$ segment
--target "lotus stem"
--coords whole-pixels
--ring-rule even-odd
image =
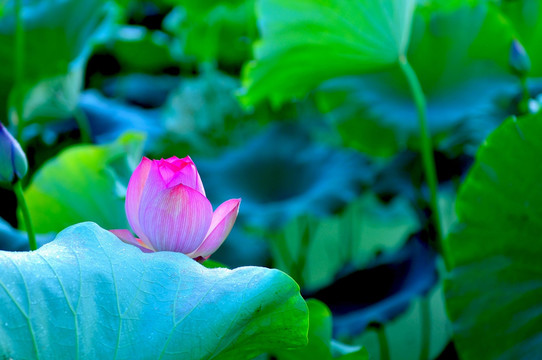
[[[410,88],[411,93],[417,109],[419,124],[421,147],[421,152],[425,176],[430,192],[431,220],[436,232],[436,239],[433,240],[438,251],[442,253],[442,242],[443,238],[441,220],[438,204],[438,184],[435,161],[434,157],[432,144],[427,121],[426,110],[426,100],[420,83],[418,77],[405,56],[401,56],[399,62],[401,69],[405,76]]]
[[[22,94],[22,90],[24,79],[24,45],[25,41],[24,36],[24,25],[22,13],[22,0],[15,0],[14,8],[15,18],[15,38],[14,61],[14,77],[15,101],[16,121],[17,139],[23,149],[24,149],[23,133],[24,125],[24,114],[23,110],[24,102]]]
[[[24,195],[21,183],[21,181],[18,181],[14,184],[13,189],[17,198],[18,204],[22,214],[28,236],[29,247],[32,251],[37,249],[37,244],[35,234],[27,204]]]

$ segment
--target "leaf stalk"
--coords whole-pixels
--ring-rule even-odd
[[[25,199],[24,194],[21,183],[21,181],[17,181],[13,186],[14,193],[16,195],[19,207],[23,216],[23,219],[25,223],[25,227],[28,235],[28,239],[30,250],[33,251],[37,249],[37,244],[35,234],[32,223],[28,207]]]
[[[402,71],[405,76],[410,88],[411,93],[417,109],[419,123],[421,152],[425,176],[430,192],[430,202],[431,214],[430,219],[434,227],[436,234],[436,239],[433,239],[436,249],[442,253],[442,244],[443,238],[441,218],[438,203],[438,182],[435,162],[431,138],[427,121],[426,106],[426,101],[424,93],[416,73],[405,56],[400,56],[399,63]]]

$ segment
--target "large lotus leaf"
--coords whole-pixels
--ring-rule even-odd
[[[222,268],[208,269],[183,254],[170,252],[144,253],[137,248],[122,242],[112,234],[92,223],[82,223],[66,229],[51,243],[34,252],[18,253],[0,252],[0,301],[2,305],[0,316],[0,352],[8,358],[27,359],[93,358],[98,359],[210,359],[250,359],[262,352],[304,345],[307,340],[307,308],[296,283],[280,271],[254,267],[246,267],[230,270]]]
[[[128,228],[124,207],[124,198],[129,177],[135,166],[140,159],[144,136],[138,133],[129,133],[119,138],[115,143],[104,145],[79,145],[68,148],[54,158],[45,163],[34,176],[31,183],[25,191],[25,195],[35,230],[39,233],[57,232],[73,224],[88,220],[96,222],[107,229]]]
[[[445,244],[445,254],[452,268],[446,294],[449,314],[454,324],[455,344],[463,359],[532,359],[542,357],[542,316],[540,300],[542,296],[542,243],[540,235],[542,231],[542,188],[540,184],[542,169],[539,165],[542,154],[542,115],[531,115],[520,119],[510,118],[490,136],[478,152],[476,161],[460,191],[456,205],[456,210],[460,224],[449,236]]]
[[[457,125],[468,121],[473,133],[478,135],[474,140],[481,141],[503,120],[487,121],[496,110],[498,101],[502,98],[510,98],[520,92],[519,81],[510,74],[508,68],[508,54],[513,35],[510,26],[502,22],[502,14],[489,4],[457,6],[451,9],[444,5],[427,9],[421,7],[414,18],[408,56],[411,64],[417,73],[427,99],[427,110],[428,124],[433,134],[448,132]],[[330,80],[319,87],[316,96],[318,106],[337,128],[346,145],[374,155],[388,156],[406,147],[412,138],[417,138],[419,131],[417,111],[404,75],[397,65],[384,71],[366,75],[344,77]]]
[[[323,303],[315,299],[307,299],[307,304],[309,312],[309,321],[308,344],[306,347],[292,350],[284,350],[276,352],[275,357],[279,360],[330,360],[334,359],[351,360],[369,360],[368,352],[363,347],[357,346],[349,346],[338,342],[332,339],[332,314],[328,307]]]
[[[74,97],[74,92],[79,91],[80,75],[92,48],[95,37],[101,31],[106,29],[101,27],[102,21],[107,14],[107,6],[105,0],[91,0],[87,1],[69,0],[54,0],[46,1],[34,0],[25,2],[22,11],[24,34],[24,60],[23,64],[24,78],[22,86],[14,96],[23,97],[35,107],[37,99],[51,110],[51,105],[47,102],[59,103],[59,98],[69,99]],[[14,2],[10,2],[0,20],[0,57],[2,64],[0,75],[0,111],[5,112],[8,94],[12,89],[14,81],[14,72],[15,19],[13,7]],[[63,116],[74,105],[73,101],[66,101],[59,110],[59,117]],[[51,87],[49,91],[42,89],[34,90],[34,86]],[[31,99],[26,99],[27,91],[34,91],[30,95]]]
[[[249,64],[244,70],[243,83],[246,93],[242,98],[245,104],[252,105],[265,98],[270,98],[273,103],[280,103],[293,97],[300,97],[325,80],[343,75],[368,73],[386,67],[397,62],[400,56],[406,54],[409,41],[411,21],[415,6],[415,0],[368,1],[364,0],[343,1],[339,0],[330,0],[326,1],[308,0],[291,1],[285,0],[259,0],[257,4],[259,23],[262,35],[262,41],[254,47],[256,61]]]

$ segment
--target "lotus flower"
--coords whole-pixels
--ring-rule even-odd
[[[174,157],[158,160],[151,160],[144,157],[130,178],[126,196],[125,208],[128,221],[132,229],[139,238],[134,237],[129,230],[110,230],[124,242],[135,245],[145,252],[162,251],[181,252],[197,260],[206,259],[220,246],[231,231],[239,210],[240,199],[232,199],[224,202],[213,212],[212,206],[206,195],[200,176],[191,158],[187,156],[181,159]]]

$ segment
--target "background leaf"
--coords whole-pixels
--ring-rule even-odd
[[[463,5],[449,9],[447,3],[430,7],[419,7],[414,17],[408,53],[409,61],[417,73],[426,97],[428,124],[433,135],[440,135],[435,140],[451,138],[448,134],[461,135],[478,146],[487,136],[507,115],[501,116],[500,101],[512,98],[520,92],[520,82],[510,74],[508,67],[508,53],[514,34],[512,29],[503,19],[502,13],[490,4]],[[389,156],[408,147],[418,147],[419,126],[416,108],[411,98],[410,90],[403,73],[397,65],[369,74],[337,78],[324,82],[315,92],[315,99],[318,107],[338,131],[345,145],[376,156]],[[466,130],[458,129],[459,125],[465,126]]]
[[[400,55],[404,55],[408,46],[411,22],[415,6],[415,0],[369,1],[354,0],[350,1],[333,0],[325,1],[303,0],[296,1],[280,0],[261,0],[256,4],[262,40],[254,49],[256,61],[248,65],[244,71],[243,82],[246,92],[242,98],[245,104],[252,105],[267,97],[274,103],[279,104],[288,99],[300,97],[325,80],[343,75],[366,73],[396,63]]]
[[[158,137],[164,136],[165,129],[162,125],[160,111],[156,109],[146,109],[128,104],[122,101],[108,98],[104,96],[95,90],[89,90],[82,93],[79,99],[79,106],[85,116],[88,120],[93,139],[96,143],[105,144],[113,142],[123,134],[128,131],[138,131],[146,134],[149,140],[147,146],[152,145]]]
[[[436,258],[434,253],[427,245],[416,238],[411,238],[407,244],[397,252],[385,254],[377,258],[364,269],[337,278],[332,284],[327,287],[311,293],[311,297],[316,298],[326,303],[334,313],[334,334],[339,337],[360,335],[371,323],[384,324],[404,313],[416,298],[426,295],[438,281],[435,262]],[[371,291],[351,292],[356,287],[363,289],[371,289]]]
[[[301,348],[287,351],[285,350],[277,352],[275,355],[278,360],[329,360],[333,359],[354,360],[369,360],[367,351],[363,348],[359,346],[347,346],[337,342],[332,339],[332,316],[328,307],[323,303],[315,299],[308,299],[307,304],[309,312],[309,321],[308,346]]]
[[[449,344],[452,334],[452,330],[447,316],[442,286],[440,282],[423,297],[414,298],[409,308],[395,319],[386,323],[384,329],[389,343],[391,360],[420,360],[424,338],[424,332],[429,332],[430,346],[430,359],[458,359],[457,354],[453,351],[446,353],[445,347]],[[373,359],[378,359],[380,355],[380,345],[377,333],[374,328],[370,328],[352,342],[356,344],[363,344]],[[430,326],[425,328],[423,317],[425,311],[429,311]]]
[[[151,31],[142,26],[130,25],[126,25],[119,27],[112,37],[111,41],[108,45],[115,58],[123,72],[128,72],[159,73],[164,69],[174,65],[177,60],[172,55],[170,49],[172,45],[172,38],[160,30]]]
[[[164,21],[164,27],[175,35],[182,56],[195,58],[199,63],[212,62],[220,63],[223,67],[238,69],[242,63],[251,58],[251,48],[252,42],[257,35],[256,19],[253,0],[237,1],[207,1],[203,2],[196,0],[174,0],[170,2],[177,5],[167,16]]]
[[[232,359],[251,358],[264,351],[305,345],[308,323],[306,305],[299,293],[299,288],[288,276],[276,270],[253,267],[246,267],[231,271],[226,269],[207,269],[183,254],[170,252],[143,253],[135,247],[123,243],[111,233],[91,223],[82,223],[66,229],[51,243],[34,252],[24,253],[0,252],[0,301],[3,307],[0,317],[0,352],[10,358],[105,358],[130,359],[136,354],[141,359]]]
[[[38,233],[57,232],[71,225],[86,220],[93,221],[108,229],[128,228],[124,207],[124,197],[130,175],[140,159],[144,136],[138,133],[129,133],[119,138],[115,143],[104,145],[80,145],[71,147],[65,150],[56,157],[48,161],[34,176],[31,183],[25,191],[25,195],[35,229]]]
[[[460,224],[447,240],[446,255],[452,267],[446,293],[449,315],[454,323],[455,343],[463,359],[529,359],[542,357],[541,330],[542,316],[540,301],[542,297],[542,243],[539,238],[542,231],[542,190],[540,183],[542,168],[537,165],[542,154],[542,147],[539,139],[542,134],[542,115],[535,115],[518,119],[510,118],[490,136],[477,155],[476,161],[459,193],[456,208]]]
[[[321,217],[329,215],[343,208],[358,196],[363,185],[370,182],[373,172],[366,158],[357,152],[337,150],[311,141],[307,129],[297,124],[277,123],[266,128],[243,145],[224,152],[221,157],[214,159],[197,159],[198,167],[210,199],[214,201],[224,201],[235,196],[243,197],[243,210],[238,219],[249,226],[261,229],[275,229],[280,228],[301,214],[309,214]]]
[[[383,255],[394,253],[404,245],[410,234],[419,227],[419,222],[414,212],[404,199],[397,199],[386,205],[380,204],[373,194],[366,193],[357,200],[352,201],[347,208],[337,214],[319,219],[312,217],[298,217],[286,225],[274,238],[271,247],[273,251],[274,267],[287,272],[301,285],[304,291],[313,292],[337,281],[339,276],[364,268]],[[302,269],[298,269],[298,261],[303,255],[305,259]],[[303,240],[308,240],[307,248],[303,249]]]
[[[78,1],[74,0],[63,1],[59,0],[39,1],[26,1],[22,10],[24,33],[24,85],[17,93],[12,94],[16,97],[25,97],[31,91],[29,108],[25,109],[28,116],[37,115],[36,108],[38,101],[46,107],[46,119],[50,119],[52,108],[57,108],[60,118],[76,104],[71,100],[80,89],[84,67],[97,38],[107,22],[102,21],[109,15],[105,0]],[[0,113],[6,113],[6,101],[14,83],[14,71],[15,17],[13,11],[13,2],[12,1],[0,21],[0,58],[3,64],[0,70],[0,103]],[[59,98],[67,100],[59,102]],[[42,89],[36,90],[36,85]],[[47,103],[53,101],[53,105]],[[37,120],[32,118],[26,120]],[[52,84],[53,88],[48,89]]]

